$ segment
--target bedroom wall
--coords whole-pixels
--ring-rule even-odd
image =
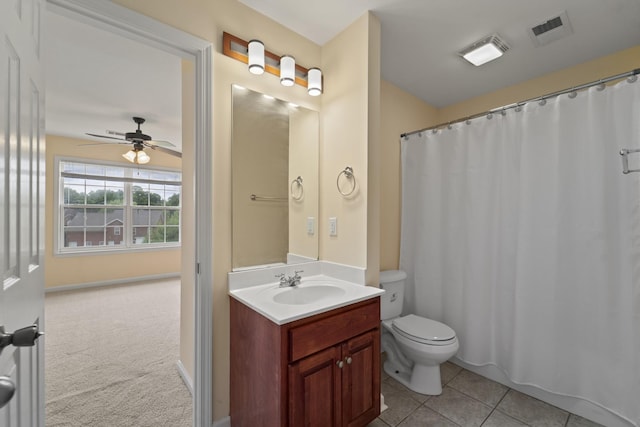
[[[121,253],[68,255],[54,255],[54,213],[57,208],[54,204],[54,177],[56,156],[88,160],[103,160],[131,165],[122,158],[123,148],[117,145],[79,146],[90,141],[52,135],[46,135],[46,160],[45,233],[45,289],[51,289],[62,286],[88,284],[133,279],[149,276],[179,275],[181,267],[181,249],[177,248]],[[181,170],[181,160],[163,153],[153,152],[152,165]]]

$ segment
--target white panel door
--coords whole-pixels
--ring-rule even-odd
[[[33,346],[14,346],[20,342],[11,343],[13,336],[6,334],[33,324],[43,330],[44,298],[44,234],[43,230],[45,158],[44,141],[44,83],[42,61],[42,22],[45,11],[44,0],[0,0],[0,235],[1,239],[0,256],[0,322],[6,333],[0,333],[0,345],[7,344],[0,352],[0,378],[5,386],[9,381],[15,385],[15,395],[0,410],[0,427],[44,427],[44,343],[41,337]]]

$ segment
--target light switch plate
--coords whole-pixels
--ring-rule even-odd
[[[329,220],[329,235],[332,236],[337,236],[337,218],[335,217],[330,217]]]
[[[315,218],[313,217],[309,217],[308,216],[306,225],[307,227],[307,234],[310,235],[314,235],[315,231]]]

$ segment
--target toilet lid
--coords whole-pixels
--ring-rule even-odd
[[[455,331],[448,326],[437,321],[410,314],[406,316],[394,319],[391,326],[398,332],[410,339],[420,342],[424,342],[438,344],[445,344],[445,341],[449,341],[455,338]]]

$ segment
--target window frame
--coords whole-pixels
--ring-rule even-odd
[[[165,167],[148,167],[137,165],[133,167],[123,163],[65,156],[55,156],[54,163],[54,189],[54,213],[53,217],[54,225],[54,255],[63,257],[70,256],[98,255],[108,253],[130,253],[181,249],[182,241],[182,213],[183,209],[182,202],[182,171],[178,169]],[[125,175],[129,174],[123,181],[123,206],[115,205],[114,208],[124,209],[122,222],[119,226],[124,244],[116,245],[87,245],[72,247],[64,247],[64,225],[62,221],[62,211],[64,207],[64,181],[61,175],[61,166],[62,162],[68,162],[101,167],[115,167],[125,169]],[[134,205],[132,195],[132,188],[136,179],[132,175],[138,170],[176,173],[180,174],[180,184],[172,181],[165,185],[179,186],[179,204],[177,208],[164,205],[160,207],[147,205],[146,208],[167,209],[177,211],[179,216],[179,222],[177,226],[179,230],[179,238],[177,242],[164,242],[136,244],[134,231],[136,227],[133,223],[133,209],[146,207],[142,205]],[[85,204],[80,206],[90,208],[94,206]],[[95,205],[96,208],[103,208],[105,205]],[[112,228],[105,224],[104,229]]]

